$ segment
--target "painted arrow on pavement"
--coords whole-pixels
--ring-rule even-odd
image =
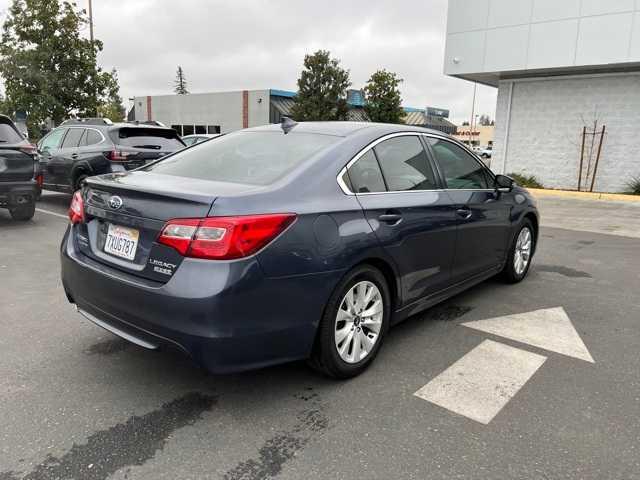
[[[546,356],[534,353],[490,340],[486,340],[416,392],[413,395],[484,424],[488,424],[526,383],[545,362]],[[562,306],[518,314],[464,323],[463,326],[593,363],[593,359]]]

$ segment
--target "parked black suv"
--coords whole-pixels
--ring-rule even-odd
[[[35,212],[35,203],[42,178],[39,173],[38,157],[36,147],[28,142],[18,130],[10,118],[4,115],[0,115],[0,208],[8,208],[14,220],[28,220],[32,218]]]
[[[38,142],[38,147],[45,189],[63,192],[72,192],[78,189],[85,178],[90,176],[134,169],[142,166],[149,162],[185,147],[177,132],[156,122],[114,123],[107,119],[99,118],[67,120]]]

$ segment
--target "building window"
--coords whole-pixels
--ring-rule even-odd
[[[182,125],[171,125],[172,130],[173,129],[181,136],[183,135],[182,130]]]
[[[202,125],[195,125],[195,134],[206,134],[207,132],[206,126]]]
[[[207,128],[207,133],[210,134],[219,134],[221,133],[221,129],[219,125],[209,125]]]
[[[183,136],[190,135],[194,134],[194,126],[192,125],[183,125]]]

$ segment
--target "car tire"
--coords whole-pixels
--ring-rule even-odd
[[[86,178],[88,178],[88,175],[81,173],[75,180],[73,186],[73,190],[74,192],[81,189],[83,183]]]
[[[523,280],[526,276],[529,270],[535,249],[535,231],[530,220],[525,218],[518,228],[514,237],[508,253],[507,261],[502,272],[503,278],[509,283],[517,283]]]
[[[329,377],[343,379],[350,378],[359,375],[372,363],[381,346],[389,326],[391,311],[391,298],[386,280],[382,273],[371,266],[364,265],[354,269],[345,276],[331,295],[320,322],[315,344],[309,363],[312,368]],[[368,311],[370,315],[361,315]],[[343,340],[339,339],[344,335]]]
[[[20,221],[27,221],[32,219],[35,213],[35,201],[31,201],[33,202],[27,204],[12,208],[10,210],[11,217],[15,220]]]

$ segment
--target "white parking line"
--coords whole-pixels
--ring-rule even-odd
[[[40,208],[36,208],[35,210],[41,213],[43,213],[51,215],[68,220],[68,216],[47,210],[42,209]]]
[[[449,410],[484,424],[488,424],[535,373],[545,361],[547,357],[489,340],[485,340],[446,370],[417,391],[414,395]]]

